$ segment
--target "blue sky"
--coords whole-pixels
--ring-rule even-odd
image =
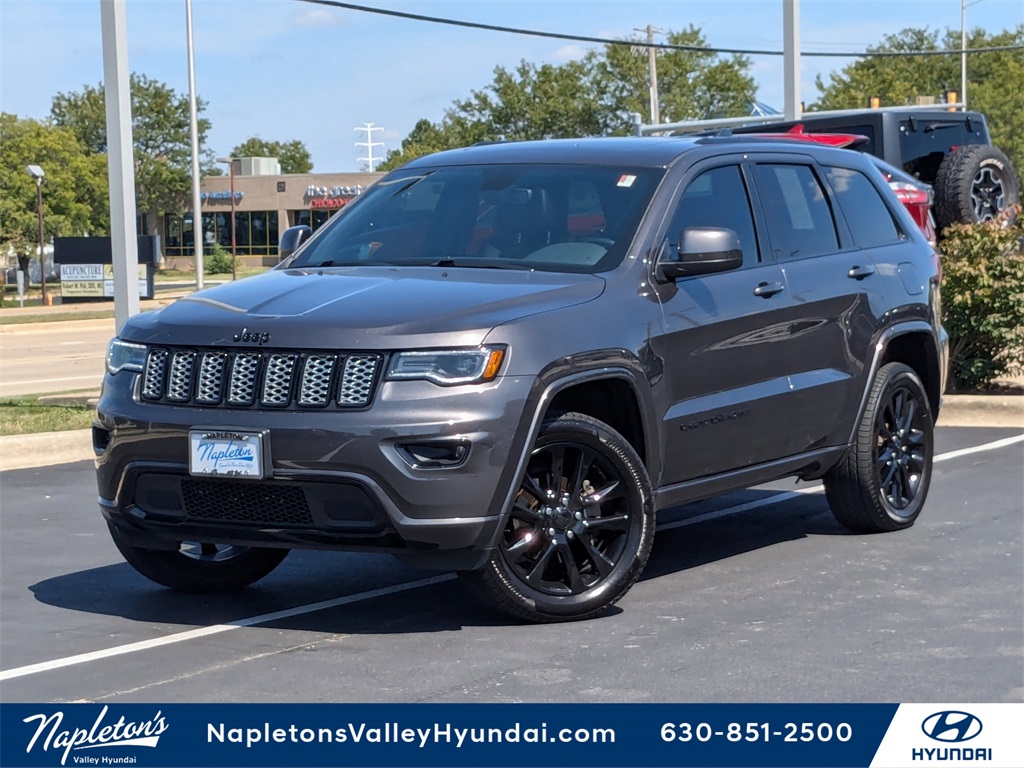
[[[368,121],[384,127],[385,149],[396,147],[420,117],[438,120],[452,101],[490,83],[495,65],[513,66],[521,60],[559,63],[583,54],[586,45],[442,26],[284,0],[193,0],[197,91],[210,104],[205,114],[213,123],[208,146],[221,155],[249,136],[306,142],[318,172],[359,170],[356,126]],[[713,46],[782,49],[782,0],[677,0],[670,2],[607,0],[520,0],[516,1],[362,0],[363,4],[496,24],[606,37],[622,37],[647,24],[674,29],[697,24]],[[102,59],[99,0],[0,0],[0,109],[21,116],[46,118],[53,94],[102,81]],[[905,27],[960,28],[960,0],[801,0],[801,35],[804,49],[845,51],[860,50]],[[188,93],[184,0],[127,0],[130,68]],[[995,32],[1024,23],[1024,0],[983,0],[968,8],[968,26]],[[782,63],[779,57],[755,57],[753,68],[761,100],[782,108]],[[809,103],[815,98],[814,75],[842,67],[849,59],[803,59],[803,99]]]

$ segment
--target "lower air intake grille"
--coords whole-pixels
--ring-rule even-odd
[[[313,519],[303,490],[299,487],[262,484],[257,485],[242,481],[182,479],[181,486],[186,515],[195,521],[302,527],[312,526]]]

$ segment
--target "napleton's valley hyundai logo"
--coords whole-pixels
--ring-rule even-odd
[[[168,730],[169,726],[159,710],[150,720],[126,722],[123,716],[115,721],[107,721],[108,706],[104,706],[90,727],[87,722],[84,727],[65,726],[63,710],[48,715],[40,713],[24,718],[23,722],[35,725],[36,729],[26,747],[26,754],[38,747],[43,752],[55,751],[61,754],[60,765],[66,765],[70,755],[72,764],[93,765],[131,765],[137,762],[136,757],[123,753],[126,747],[156,747],[161,734]],[[100,755],[93,750],[101,750],[115,748],[115,755],[105,754]]]
[[[974,738],[982,732],[982,721],[972,714],[960,711],[945,711],[932,714],[922,722],[922,730],[930,738],[941,742],[956,743],[964,742]]]

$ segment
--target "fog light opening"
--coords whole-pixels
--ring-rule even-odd
[[[469,443],[462,441],[436,441],[427,443],[409,443],[397,445],[398,450],[403,459],[412,467],[416,469],[438,469],[459,467],[465,463],[469,453]]]

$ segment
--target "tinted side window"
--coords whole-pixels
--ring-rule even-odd
[[[855,170],[837,167],[825,167],[826,175],[850,227],[855,244],[862,248],[869,248],[893,243],[902,239],[888,207],[877,189],[865,175]]]
[[[834,252],[839,249],[836,230],[829,203],[823,189],[811,167],[805,165],[775,164],[758,164],[756,168],[756,179],[762,205],[766,214],[768,230],[775,255],[782,259],[806,257]]]
[[[691,181],[683,193],[668,232],[668,238],[672,248],[676,247],[679,236],[683,229],[694,227],[713,227],[733,230],[739,238],[745,264],[756,263],[758,259],[758,249],[749,197],[739,167],[732,165],[711,169],[701,174]]]

